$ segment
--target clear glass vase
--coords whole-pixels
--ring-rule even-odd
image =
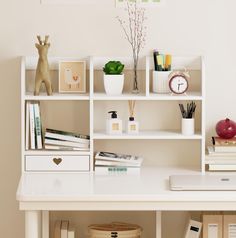
[[[133,74],[134,78],[133,79],[133,84],[132,93],[134,94],[138,94],[139,93],[138,80],[137,64],[138,63],[134,63],[134,67],[133,72],[134,76]]]

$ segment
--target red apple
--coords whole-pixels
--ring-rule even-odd
[[[219,121],[216,125],[216,132],[218,135],[220,137],[224,139],[228,139],[233,138],[236,134],[236,123],[233,121],[227,118],[224,120]]]

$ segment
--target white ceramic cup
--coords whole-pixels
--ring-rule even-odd
[[[169,76],[171,72],[172,71],[153,71],[153,92],[156,93],[170,93],[169,84]]]
[[[195,122],[194,118],[182,118],[182,134],[185,135],[194,135],[194,132]]]

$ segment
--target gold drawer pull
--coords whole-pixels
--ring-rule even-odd
[[[53,158],[53,162],[57,165],[59,165],[62,161],[62,159],[60,158]]]

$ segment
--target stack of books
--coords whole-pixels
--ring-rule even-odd
[[[88,151],[89,149],[90,143],[90,139],[89,135],[76,134],[76,133],[69,132],[58,130],[51,129],[47,128],[45,134],[44,145],[45,149],[50,150],[69,150],[84,151]]]
[[[212,146],[207,147],[208,153],[207,157],[206,155],[206,160],[209,165],[209,171],[236,171],[236,138],[229,139],[225,139],[218,137],[212,137]]]
[[[55,222],[54,229],[54,238],[75,238],[75,230],[73,226],[68,222],[70,221],[63,221],[59,220]]]
[[[135,173],[140,172],[140,170],[143,160],[143,158],[138,156],[121,154],[114,153],[108,152],[97,152],[95,156],[95,172],[102,173]]]
[[[29,102],[29,100],[26,104],[26,125],[25,123],[26,131],[26,136],[25,140],[26,146],[26,150],[30,149],[33,150],[37,149],[41,149],[43,148],[42,129],[42,125],[40,113],[40,107],[39,102]]]

